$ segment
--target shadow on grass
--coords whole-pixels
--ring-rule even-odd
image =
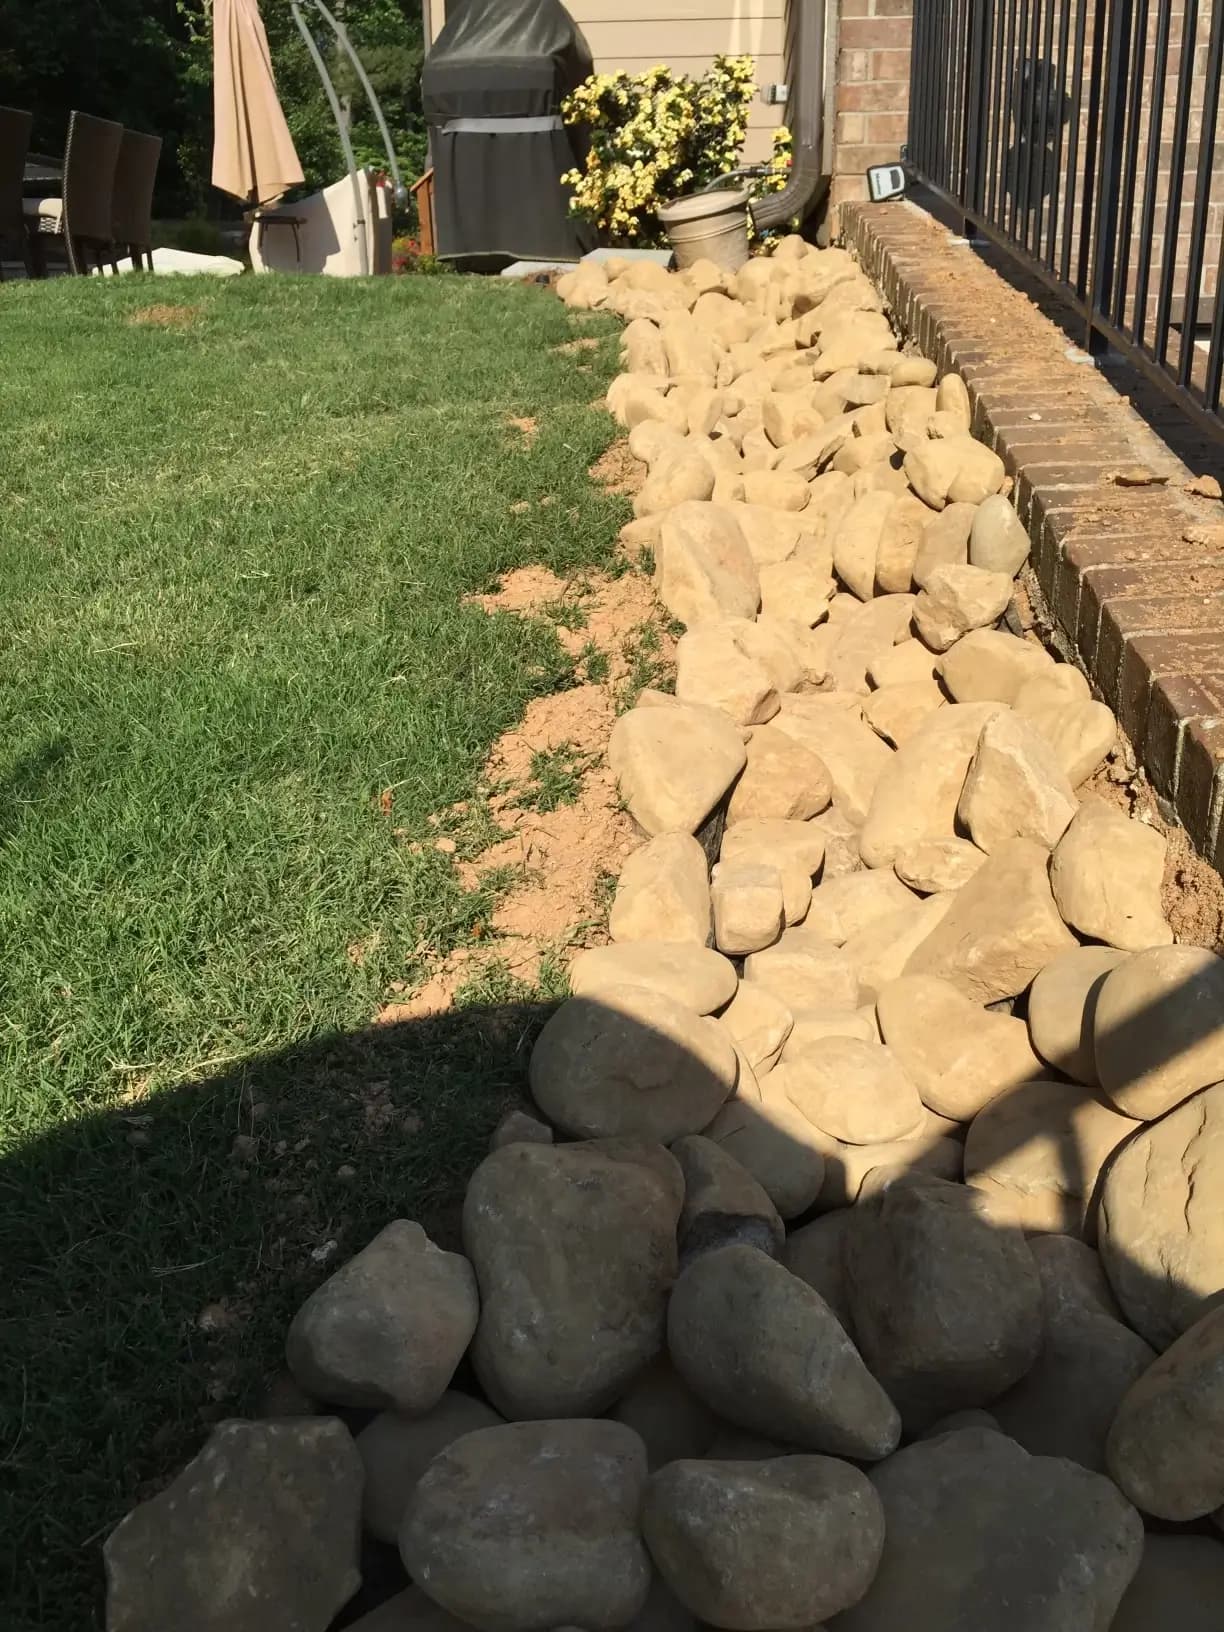
[[[203,1082],[123,1105],[32,1142],[0,1164],[0,1257],[6,1276],[1,1318],[0,1511],[7,1540],[8,1578],[0,1588],[7,1632],[101,1625],[101,1542],[132,1502],[156,1493],[200,1447],[214,1423],[232,1416],[283,1415],[304,1408],[282,1367],[286,1326],[307,1293],[394,1217],[413,1217],[444,1247],[461,1248],[459,1212],[467,1177],[487,1152],[489,1135],[504,1110],[524,1100],[530,1048],[551,1007],[510,1002],[326,1038],[272,1056],[243,1060]],[[395,1550],[367,1541],[363,1590],[335,1624],[343,1626],[405,1584]],[[1063,1187],[1073,1195],[1091,1187],[1072,1144],[1062,1143]],[[1121,1041],[1150,1055],[1151,1013],[1130,1022]],[[340,1412],[354,1430],[373,1413]],[[478,1388],[465,1362],[456,1386]],[[765,1116],[767,1107],[743,1100],[747,1117]],[[1067,1082],[1068,1097],[1083,1101],[1091,1091]],[[1203,1031],[1215,1029],[1220,1017],[1199,1011]],[[1129,1265],[1129,1285],[1141,1285],[1145,1269]],[[794,1227],[823,1210],[819,1206],[788,1222]],[[656,1086],[651,1097],[668,1095],[671,1079]],[[1167,1279],[1152,1289],[1168,1297]]]

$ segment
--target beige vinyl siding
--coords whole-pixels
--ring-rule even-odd
[[[786,0],[567,0],[568,9],[588,40],[597,73],[624,69],[634,74],[659,64],[698,77],[716,54],[752,55],[756,60],[758,86],[786,80],[784,61]],[[763,104],[758,98],[751,105],[745,159],[749,163],[769,156],[771,131],[781,120],[783,109]],[[444,20],[444,0],[425,0],[428,37],[435,38]]]

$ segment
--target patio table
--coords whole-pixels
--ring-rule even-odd
[[[61,162],[39,155],[31,155],[25,163],[23,173],[23,192],[25,196],[40,197],[58,193],[62,186],[63,175]]]

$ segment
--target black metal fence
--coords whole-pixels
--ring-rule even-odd
[[[915,0],[908,160],[913,170],[962,214],[967,234],[986,236],[1060,291],[1084,320],[1088,350],[1115,347],[1174,398],[1190,417],[1217,436],[1224,435],[1220,403],[1224,348],[1224,149],[1216,147],[1224,37],[1224,0]]]

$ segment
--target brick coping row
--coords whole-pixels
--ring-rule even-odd
[[[1224,506],[1186,493],[1192,473],[1037,304],[925,211],[910,202],[843,207],[841,238],[877,284],[898,326],[941,369],[962,374],[974,406],[973,432],[998,452],[1015,484],[1014,500],[1032,541],[1026,584],[1036,608],[1114,711],[1158,794],[1212,866],[1224,871]],[[1152,485],[1121,484],[1147,472]]]

